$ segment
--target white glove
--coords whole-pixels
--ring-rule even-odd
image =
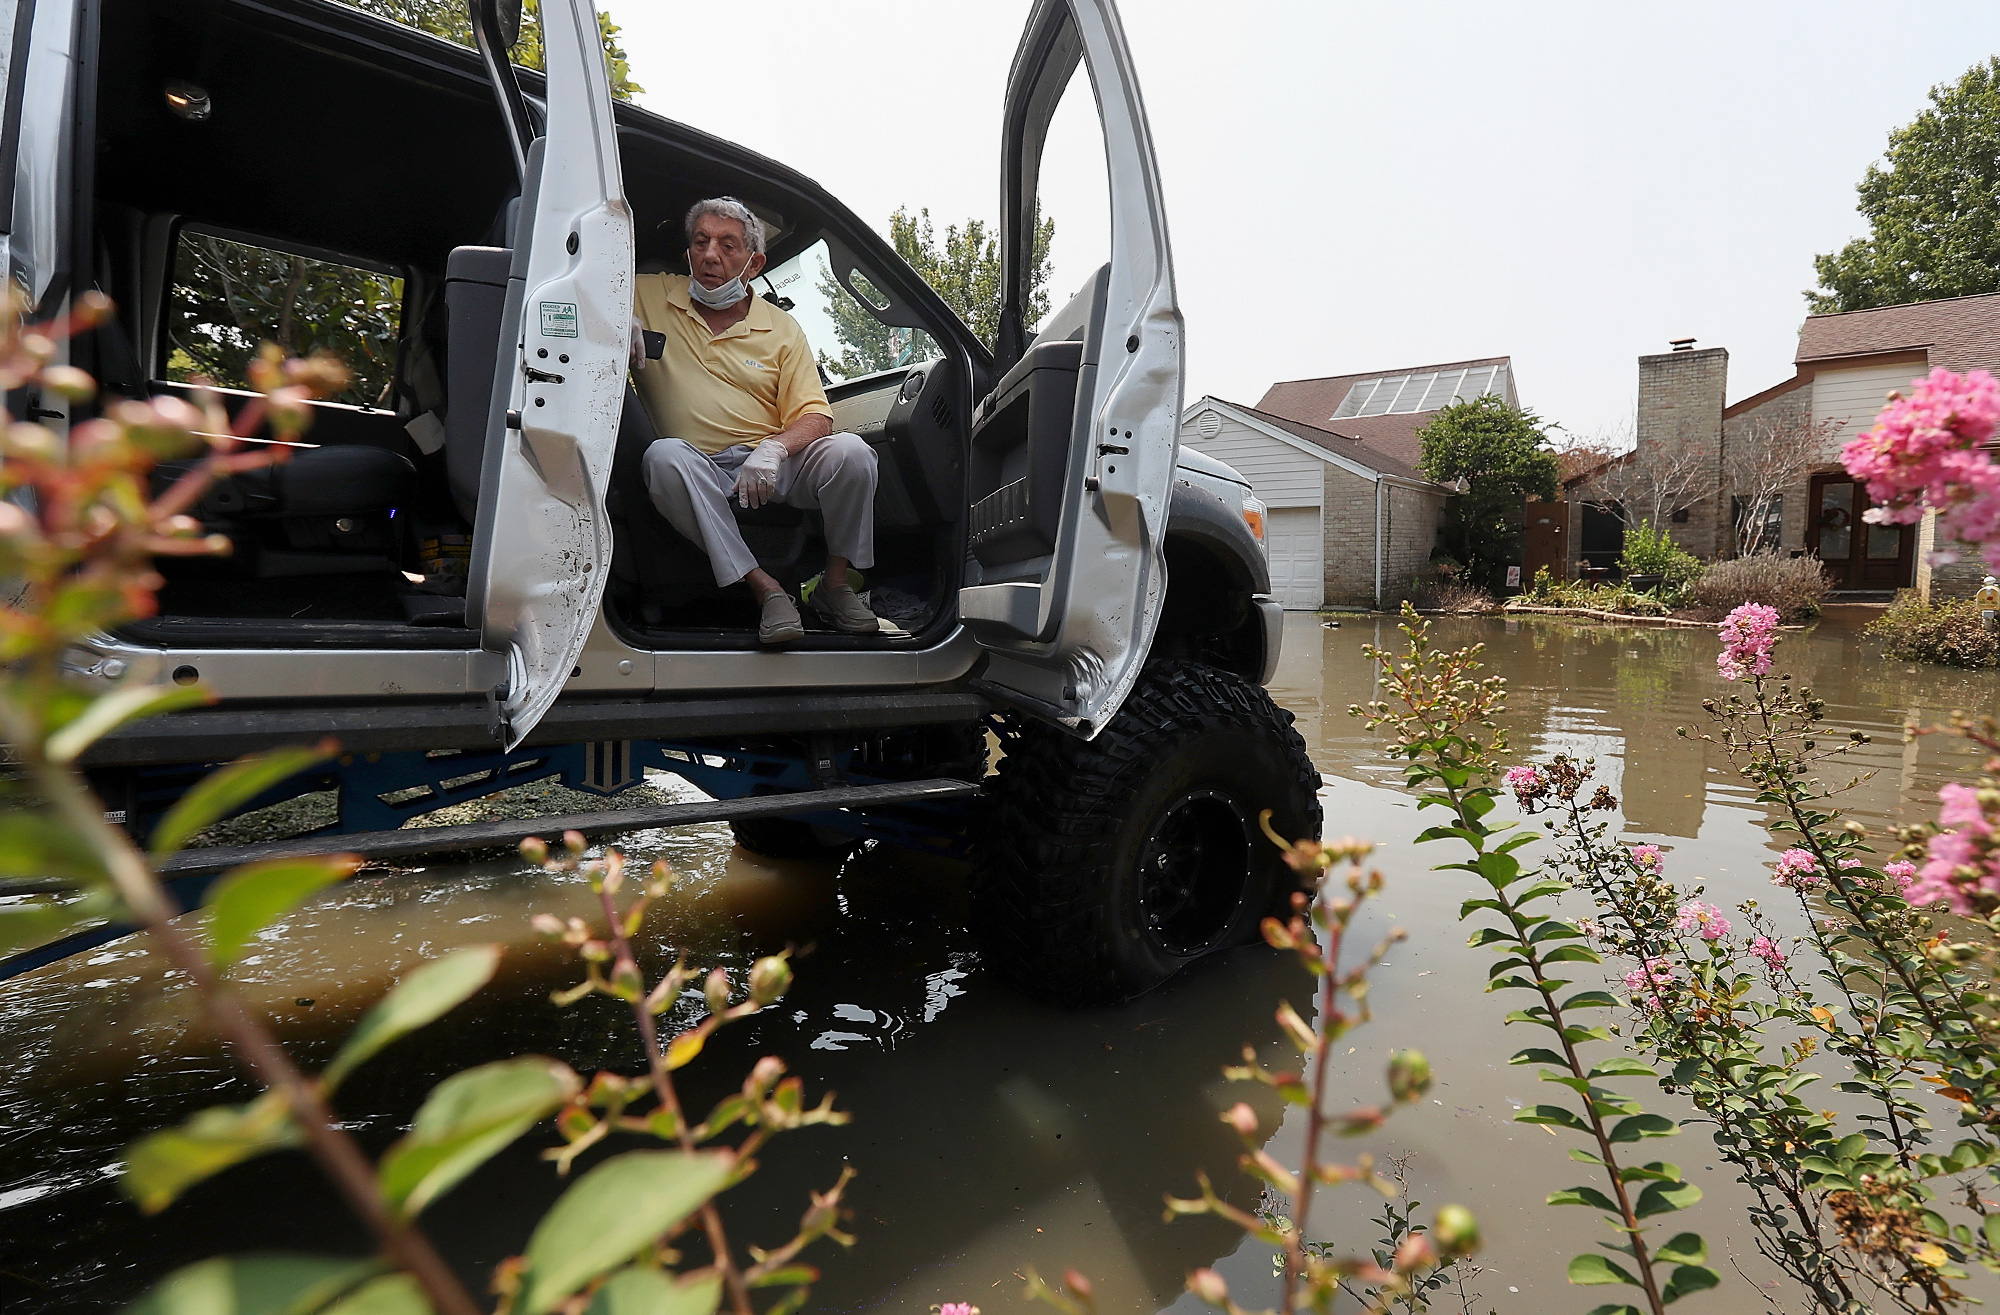
[[[780,469],[788,455],[785,444],[776,438],[762,440],[739,468],[734,487],[735,496],[743,507],[753,509],[761,506],[775,494]]]

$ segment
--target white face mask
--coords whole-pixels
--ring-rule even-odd
[[[718,287],[713,289],[707,288],[691,275],[689,282],[689,294],[696,302],[711,309],[722,310],[732,307],[750,295],[742,277],[744,270],[740,271]],[[745,259],[744,271],[752,259],[754,255]]]

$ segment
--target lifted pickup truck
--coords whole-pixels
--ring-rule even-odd
[[[133,725],[95,745],[86,763],[106,801],[140,832],[207,767],[250,750],[335,736],[342,756],[256,802],[337,789],[340,832],[357,841],[439,807],[547,776],[608,796],[663,768],[714,794],[752,851],[833,857],[875,839],[967,856],[974,919],[990,965],[1034,994],[1078,1004],[1132,997],[1201,955],[1246,941],[1294,887],[1257,815],[1289,838],[1319,834],[1318,777],[1288,716],[1266,695],[1283,617],[1269,594],[1260,505],[1236,472],[1177,445],[1185,365],[1162,191],[1132,62],[1112,0],[1035,0],[1007,82],[1001,149],[1002,314],[991,351],[878,235],[812,181],[774,161],[613,98],[591,0],[543,0],[541,74],[511,64],[520,15],[471,0],[475,51],[326,0],[0,0],[13,32],[0,160],[9,274],[43,315],[94,288],[114,298],[116,321],[68,347],[111,398],[185,391],[207,377],[229,391],[259,339],[335,344],[357,370],[350,394],[324,403],[289,462],[215,487],[198,511],[235,549],[226,559],[164,561],[160,614],[70,655],[81,682],[201,682],[215,704]],[[901,602],[894,634],[817,634],[774,652],[645,496],[638,459],[654,436],[626,378],[635,272],[678,267],[680,217],[697,197],[740,196],[768,225],[771,269],[758,286],[779,305],[846,298],[894,349],[892,367],[830,384],[837,428],[863,436],[879,456],[877,603]],[[1110,188],[1110,257],[1046,323],[1029,323],[1039,162],[1059,98],[1087,76],[1102,134]],[[768,506],[740,516],[758,559],[791,588],[826,553],[817,514]],[[86,409],[32,393],[11,398],[16,413],[64,426]],[[936,799],[938,781],[980,783],[970,804]],[[798,791],[792,817],[763,796]],[[989,730],[1005,752],[988,774]]]

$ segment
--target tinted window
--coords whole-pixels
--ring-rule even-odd
[[[263,342],[273,342],[294,356],[325,349],[342,359],[355,374],[351,388],[333,400],[362,405],[390,407],[404,285],[402,277],[256,246],[186,229],[178,238],[167,312],[166,379],[183,383],[202,376],[222,387],[248,388],[247,368]]]

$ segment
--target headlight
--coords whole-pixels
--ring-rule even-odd
[[[1246,523],[1258,541],[1262,543],[1265,538],[1266,505],[1260,500],[1246,493],[1242,500],[1241,512]]]

